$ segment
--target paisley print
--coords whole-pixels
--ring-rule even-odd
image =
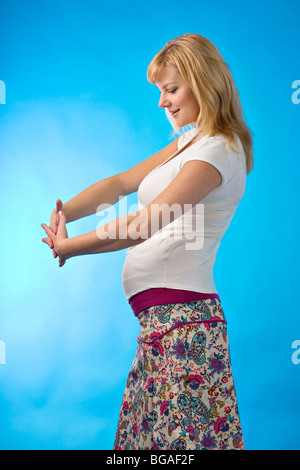
[[[211,318],[212,314],[211,310],[209,307],[209,303],[208,305],[209,300],[203,301],[199,300],[201,301],[190,302],[191,306],[195,312],[199,312],[201,320],[208,320]],[[213,299],[212,299],[213,301],[215,300]]]
[[[171,445],[170,450],[186,450],[186,443],[184,439],[180,438],[174,440]]]
[[[158,311],[158,318],[161,323],[165,323],[169,321],[170,317],[170,312],[171,312],[174,305],[172,303],[171,305],[164,306],[166,305],[159,306]]]
[[[144,310],[137,317],[141,326],[136,353],[127,380],[117,427],[114,445],[114,450],[211,450],[244,449],[244,444],[232,373],[226,323],[224,313],[218,298],[185,303],[154,306]]]
[[[198,331],[194,336],[191,343],[192,358],[195,363],[199,365],[202,365],[206,360],[205,352],[206,336],[202,331]]]
[[[186,394],[182,394],[177,398],[178,405],[181,410],[187,417],[183,420],[183,424],[189,427],[191,423],[192,419],[192,412],[196,413],[200,418],[200,422],[204,424],[208,423],[210,415],[208,410],[206,406],[199,398],[195,397],[189,398]]]

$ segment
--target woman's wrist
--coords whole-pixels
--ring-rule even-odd
[[[71,247],[71,239],[67,238],[66,238],[58,241],[57,241],[55,249],[58,255],[64,260],[71,258],[73,256],[70,249]]]
[[[62,207],[62,210],[65,216],[66,222],[66,223],[70,222],[70,216],[69,212],[68,205],[67,203],[64,203]]]

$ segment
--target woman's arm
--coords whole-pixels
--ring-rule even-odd
[[[155,154],[142,161],[130,169],[99,181],[85,189],[76,196],[53,211],[55,217],[57,217],[58,211],[63,209],[67,223],[96,213],[99,205],[106,204],[112,205],[116,203],[121,196],[125,196],[138,190],[139,185],[148,173],[167,159],[177,150],[177,145],[178,138],[164,148]]]
[[[58,228],[59,218],[58,213],[63,210],[66,223],[71,222],[89,215],[96,213],[98,206],[103,203],[114,204],[122,194],[122,182],[119,174],[110,177],[102,180],[92,185],[67,202],[63,204],[59,198],[56,202],[56,206],[51,213],[49,227],[54,234],[56,234]],[[48,236],[42,240],[53,250],[54,259],[57,257],[57,252],[55,251],[52,239]],[[63,265],[63,260],[60,260]]]
[[[101,253],[119,250],[137,245],[153,235],[156,231],[161,229],[166,225],[198,203],[211,191],[220,185],[222,178],[218,170],[209,163],[195,160],[187,162],[167,188],[161,193],[147,206],[133,214],[122,216],[95,230],[83,235],[69,239],[67,237],[65,227],[66,219],[62,214],[59,222],[58,233],[63,235],[55,235],[50,228],[43,224],[42,226],[54,244],[54,249],[62,259],[67,259],[78,255]]]
[[[106,178],[92,185],[67,202],[63,204],[63,210],[67,222],[71,222],[87,216],[96,213],[97,209],[100,204],[115,204],[119,199],[122,194],[122,182],[119,174]]]
[[[140,228],[144,226],[145,216],[145,210],[132,214],[123,216],[93,231],[83,235],[71,238],[68,238],[66,227],[67,220],[63,211],[59,211],[58,216],[58,224],[57,233],[54,233],[51,228],[45,224],[41,224],[52,244],[54,251],[59,258],[59,265],[62,267],[66,259],[77,256],[91,254],[101,253],[120,250],[140,243],[144,240],[144,236],[141,232]],[[133,222],[134,227],[130,226]]]
[[[96,213],[98,206],[104,204],[113,205],[121,196],[125,196],[138,190],[139,185],[148,173],[167,159],[177,150],[177,143],[178,139],[176,139],[160,151],[144,160],[128,170],[110,177],[102,180],[92,185],[67,202],[63,204],[59,198],[56,202],[56,207],[51,213],[49,228],[56,235],[59,221],[58,215],[59,211],[64,211],[65,219],[67,223],[89,215]],[[42,240],[53,250],[53,256],[57,258],[57,252],[55,251],[52,239],[48,236]],[[65,262],[60,259],[61,266]]]
[[[57,251],[54,247],[53,236],[57,234],[58,225],[60,221],[58,216],[59,211],[63,211],[65,223],[70,222],[89,215],[96,213],[99,206],[103,204],[113,205],[121,196],[125,196],[138,190],[139,185],[149,172],[161,164],[177,151],[178,139],[176,139],[160,151],[144,160],[128,170],[110,177],[102,180],[92,185],[67,202],[63,204],[59,198],[56,202],[56,207],[51,213],[49,228],[53,237],[48,236],[42,240],[53,250],[54,259],[58,256]],[[62,267],[65,261],[61,256],[59,262]],[[113,248],[117,250],[122,248]]]

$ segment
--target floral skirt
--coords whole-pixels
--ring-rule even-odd
[[[223,310],[218,299],[209,299],[192,302],[153,306],[139,313],[137,317],[141,326],[136,353],[128,377],[121,407],[114,445],[114,450],[213,450],[244,449],[244,444],[232,373],[226,323]]]

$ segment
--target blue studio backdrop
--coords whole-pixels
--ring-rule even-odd
[[[150,60],[169,40],[186,32],[198,33],[210,39],[218,48],[229,65],[239,90],[246,121],[254,134],[254,171],[248,176],[245,195],[220,246],[214,271],[216,284],[228,322],[232,361],[246,449],[299,449],[300,323],[298,300],[299,224],[300,37],[299,32],[300,2],[296,0],[201,1],[185,4],[178,0],[163,2],[80,0],[0,0],[0,195],[1,199],[0,346],[0,449],[112,449],[119,410],[127,376],[135,351],[138,326],[122,290],[121,275],[126,250],[100,255],[73,258],[61,269],[41,239],[44,235],[40,222],[48,223],[57,198],[67,201],[92,183],[125,170],[156,152],[169,143],[172,130],[163,110],[158,107],[159,91],[147,82],[146,71]],[[95,229],[102,220],[96,215],[68,224],[69,235],[74,236]],[[137,196],[133,194],[126,198],[126,207],[116,204],[117,215],[136,210]]]

